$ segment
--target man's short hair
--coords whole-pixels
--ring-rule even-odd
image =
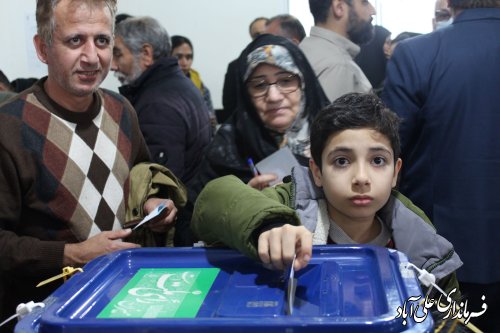
[[[294,38],[301,42],[306,36],[305,30],[301,22],[295,17],[291,15],[287,14],[280,14],[282,15],[277,15],[269,19],[266,25],[268,25],[275,21],[279,22],[281,29],[285,35],[284,37],[290,39]]]
[[[310,11],[314,19],[314,23],[316,24],[321,23],[325,23],[327,20],[329,14],[329,10],[332,4],[332,0],[309,0],[309,5]],[[345,0],[345,1],[348,5],[352,5],[352,0]]]
[[[257,22],[261,20],[264,20],[266,24],[268,23],[269,19],[265,17],[258,17],[256,18],[250,23],[249,28],[249,33],[254,40],[255,37],[257,37],[252,35],[252,26]]]
[[[334,135],[348,129],[359,129],[368,128],[376,131],[387,137],[390,142],[394,156],[394,162],[399,156],[401,151],[400,147],[399,128],[400,119],[394,112],[390,111],[376,95],[367,93],[348,93],[338,98],[331,104],[320,111],[312,124],[310,132],[311,154],[314,161],[321,170],[322,166],[322,154],[328,140]]]
[[[130,52],[136,56],[140,53],[144,44],[148,44],[152,46],[153,50],[153,59],[156,60],[162,57],[170,55],[171,45],[169,36],[166,30],[159,23],[156,19],[146,16],[140,17],[131,17],[119,23],[116,28],[115,35],[117,37],[121,37],[124,43],[130,51]]]
[[[37,0],[36,8],[36,12],[37,32],[40,37],[47,45],[51,45],[52,41],[53,33],[55,29],[55,25],[54,10],[57,5],[61,0]],[[117,0],[79,0],[73,2],[83,2],[96,7],[103,3],[109,8],[111,14],[112,24],[112,31],[114,31],[115,19],[117,8]]]
[[[320,23],[324,23],[327,21],[329,9],[331,7],[332,1],[333,0],[309,0],[309,5],[310,11],[314,19],[314,24]]]

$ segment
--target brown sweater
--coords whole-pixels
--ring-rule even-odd
[[[148,151],[139,128],[135,112],[126,99],[117,94],[102,90],[94,93],[94,101],[89,110],[83,113],[75,113],[64,109],[49,98],[43,91],[44,78],[30,89],[18,95],[16,99],[0,107],[0,283],[0,321],[15,312],[15,307],[19,302],[40,301],[57,287],[57,283],[41,289],[33,288],[37,283],[61,271],[65,243],[82,241],[102,231],[121,228],[125,216],[129,171],[136,164],[149,159]]]

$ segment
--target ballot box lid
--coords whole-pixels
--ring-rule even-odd
[[[408,258],[400,252],[381,247],[363,246],[325,245],[314,247],[312,257],[308,266],[294,273],[295,285],[294,292],[290,291],[290,271],[271,270],[233,250],[212,248],[141,248],[121,251],[97,258],[83,267],[83,272],[77,273],[45,300],[45,307],[36,309],[17,324],[14,332],[118,332],[122,333],[145,332],[216,332],[220,333],[271,332],[374,332],[432,332],[433,320],[418,303],[424,299],[417,279],[412,269],[407,267]]]

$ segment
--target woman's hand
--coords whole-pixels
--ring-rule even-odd
[[[252,178],[248,183],[248,185],[256,189],[261,190],[267,187],[269,187],[269,183],[274,181],[277,179],[277,175],[273,174],[261,174]]]

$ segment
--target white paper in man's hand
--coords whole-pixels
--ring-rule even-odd
[[[300,166],[297,160],[291,151],[288,147],[284,147],[275,152],[264,159],[260,161],[255,165],[258,170],[261,174],[266,174],[270,173],[275,174],[278,176],[276,181],[270,183],[271,186],[282,182],[282,179],[286,176],[290,175],[292,168],[296,166]]]
[[[157,220],[164,217],[168,210],[166,210],[166,206],[165,202],[162,202],[140,222],[134,227],[133,226],[132,230],[138,229],[137,228],[146,223],[155,220]]]

